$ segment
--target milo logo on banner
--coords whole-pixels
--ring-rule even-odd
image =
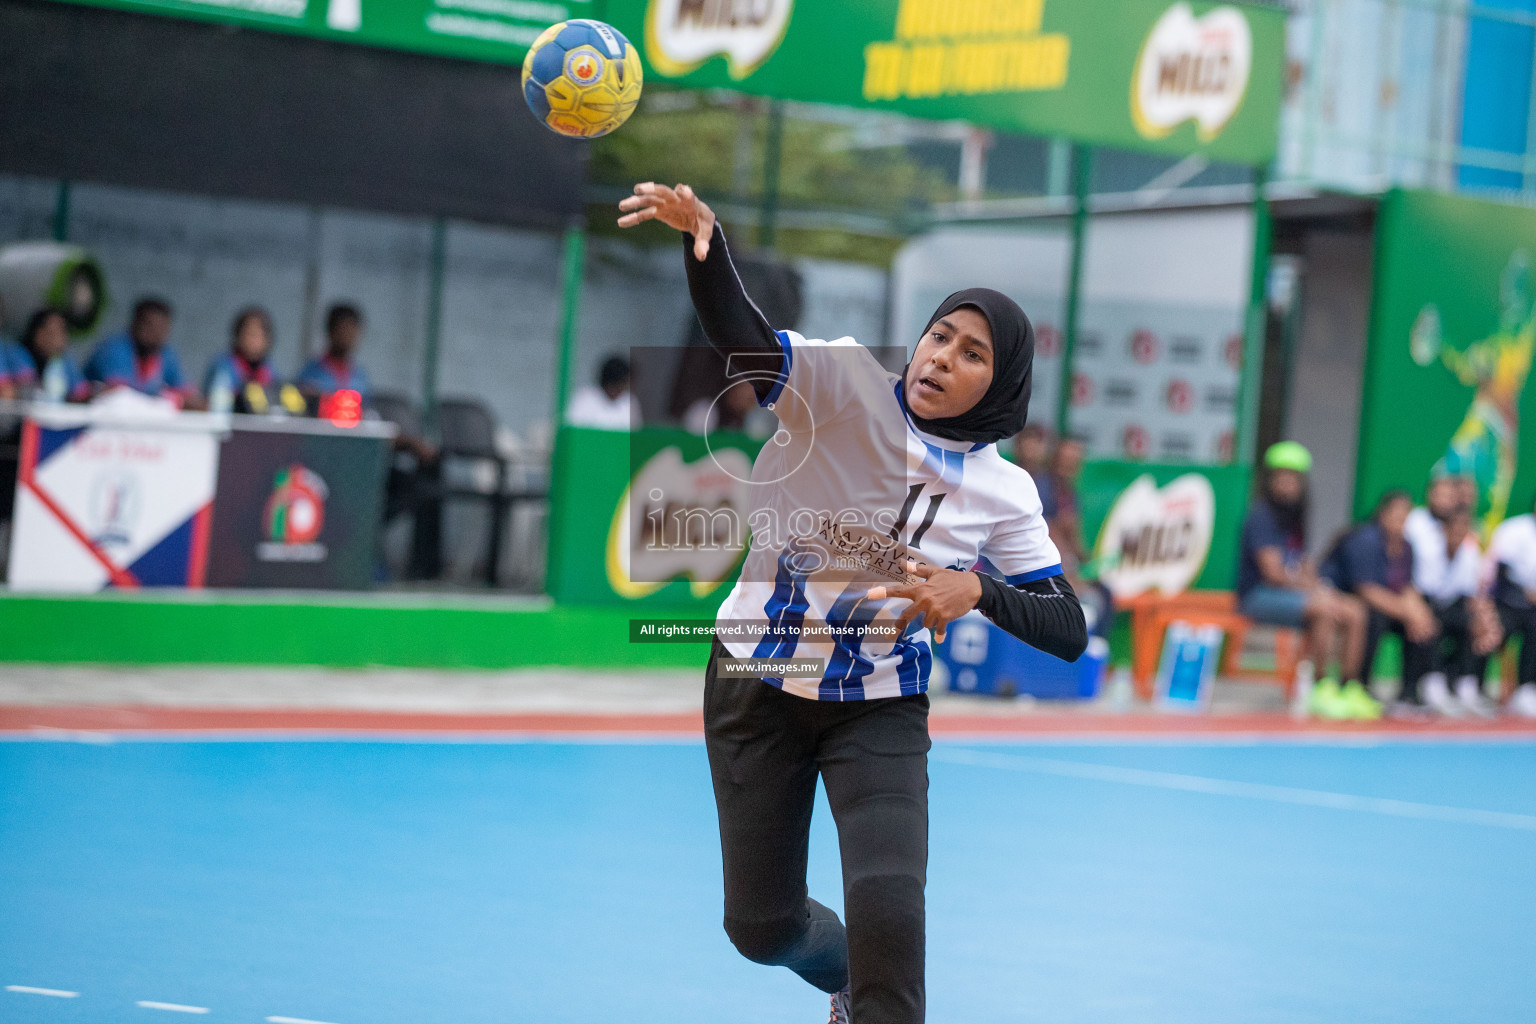
[[[608,582],[616,594],[633,599],[653,593],[675,578],[687,578],[694,597],[704,597],[719,587],[730,574],[746,550],[751,460],[744,451],[722,447],[694,463],[685,463],[677,446],[663,448],[639,467],[619,500],[609,527],[605,563]]]
[[[790,20],[794,0],[651,0],[646,17],[645,33],[648,62],[662,75],[677,76],[693,71],[715,55],[726,55],[729,73],[734,80],[748,77],[767,60],[782,41]]]
[[[1186,2],[1175,3],[1159,18],[1144,43],[1132,77],[1130,103],[1133,121],[1139,134],[1152,140],[1168,136],[1185,121],[1195,120],[1199,139],[1205,143],[1216,137],[1241,107],[1248,85],[1252,61],[1252,35],[1246,16],[1234,6],[1217,7],[1197,19]]]
[[[1199,473],[1186,473],[1159,489],[1150,473],[1139,476],[1118,497],[1100,529],[1095,556],[1099,566],[1099,577],[1117,599],[1125,600],[1153,590],[1169,595],[1183,592],[1198,578],[1210,554],[1216,515],[1215,493],[1210,481]]]

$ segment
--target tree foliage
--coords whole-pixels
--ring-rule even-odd
[[[853,123],[786,116],[783,127],[779,180],[777,250],[789,255],[843,259],[888,266],[908,225],[915,223],[929,204],[954,198],[954,186],[938,172],[915,161],[901,144],[871,144]],[[737,96],[656,91],[622,129],[593,143],[590,168],[591,181],[600,200],[588,213],[592,230],[605,234],[616,231],[613,203],[638,181],[687,182],[718,209],[736,239],[755,240],[754,222],[763,202],[770,114],[766,103]],[[664,228],[653,227],[635,232],[635,241],[660,243],[667,236]],[[733,216],[750,222],[733,224]]]

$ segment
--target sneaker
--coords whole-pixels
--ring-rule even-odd
[[[1339,700],[1349,711],[1349,717],[1357,720],[1370,721],[1380,720],[1383,712],[1381,703],[1370,694],[1359,680],[1349,680],[1341,690]]]
[[[1316,682],[1309,697],[1308,710],[1313,716],[1330,720],[1344,720],[1353,717],[1353,709],[1344,699],[1337,680],[1327,677]]]
[[[850,1008],[851,1004],[851,989],[846,987],[841,990],[831,994],[831,1010],[828,1024],[850,1024],[851,1020]]]
[[[1411,722],[1423,722],[1431,720],[1433,716],[1429,709],[1421,702],[1414,700],[1399,700],[1392,701],[1385,709],[1386,716],[1395,720]]]
[[[1439,672],[1433,672],[1424,676],[1421,685],[1421,690],[1425,704],[1437,712],[1447,717],[1460,718],[1466,715],[1466,709],[1451,693],[1445,675]]]
[[[1486,696],[1478,679],[1474,676],[1468,675],[1460,678],[1456,683],[1455,692],[1456,698],[1469,713],[1477,717],[1488,719],[1497,717],[1497,705]]]
[[[1520,717],[1536,719],[1536,682],[1526,682],[1517,688],[1511,698],[1508,706],[1511,712]]]

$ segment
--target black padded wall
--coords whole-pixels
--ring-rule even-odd
[[[427,57],[248,30],[36,0],[0,0],[0,171],[242,197],[448,216],[497,223],[555,227],[579,211],[585,164],[584,143],[559,138],[536,122],[521,101],[519,68]]]

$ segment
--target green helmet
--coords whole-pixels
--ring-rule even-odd
[[[1310,471],[1313,457],[1305,447],[1295,441],[1281,441],[1269,447],[1264,456],[1264,466],[1269,469],[1289,470],[1304,474]]]

